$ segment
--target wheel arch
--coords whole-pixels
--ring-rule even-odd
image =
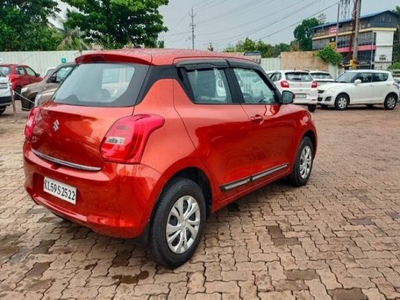
[[[156,209],[160,202],[160,197],[168,185],[175,180],[179,179],[179,178],[192,180],[194,182],[199,186],[202,191],[205,200],[206,210],[206,219],[211,214],[212,208],[212,193],[211,182],[207,176],[200,168],[191,166],[180,170],[175,173],[166,180],[156,199],[149,215],[148,221],[145,227],[141,236],[135,240],[140,244],[146,245],[147,244],[150,232],[150,228]]]
[[[313,145],[313,157],[315,157],[317,148],[317,140],[316,133],[314,131],[310,130],[309,130],[304,133],[303,138],[305,137],[309,137]]]

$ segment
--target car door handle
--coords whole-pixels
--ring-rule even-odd
[[[253,116],[249,119],[253,122],[256,122],[260,124],[264,121],[264,117],[260,115],[256,115],[254,116]]]

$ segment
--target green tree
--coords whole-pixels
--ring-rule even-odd
[[[49,17],[54,17],[59,10],[57,1],[53,0],[37,0],[33,1],[23,0],[2,0],[0,7],[0,51],[18,51],[41,50],[54,50],[59,42],[61,37],[57,31],[48,21]]]
[[[280,43],[273,46],[272,47],[271,57],[277,57],[279,56],[281,52],[290,52],[290,44]]]
[[[321,21],[315,18],[310,18],[312,19],[307,19],[303,20],[301,24],[296,27],[294,31],[294,36],[296,40],[297,40],[299,44],[300,50],[305,51],[311,51],[312,49],[312,39],[313,33],[312,28],[321,24]]]
[[[62,27],[58,29],[62,36],[62,38],[61,42],[57,45],[57,50],[79,50],[79,51],[92,49],[91,48],[91,47],[89,43],[88,43],[82,38],[81,33],[79,28],[71,28],[68,23],[67,21],[61,20],[60,19]]]
[[[163,25],[162,17],[157,9],[162,5],[167,5],[169,0],[148,0],[146,1],[132,0],[61,0],[77,10],[67,10],[67,23],[70,28],[79,27],[82,33],[82,37],[107,49],[116,48],[121,48],[130,43],[137,45],[143,45],[151,47],[156,47],[158,34],[168,29]]]

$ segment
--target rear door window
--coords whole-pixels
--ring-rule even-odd
[[[221,104],[232,103],[232,99],[229,88],[226,75],[223,69],[214,68],[212,69],[200,69],[187,71],[188,78],[193,92],[194,102],[198,104]]]
[[[52,98],[54,102],[68,104],[86,106],[113,107],[130,106],[135,104],[139,91],[142,86],[145,77],[149,67],[144,65],[136,64],[94,63],[88,63],[76,66],[72,73],[67,77]]]
[[[23,67],[21,66],[17,66],[16,69],[16,73],[19,75],[25,75],[25,71]]]

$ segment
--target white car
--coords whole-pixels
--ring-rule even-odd
[[[391,73],[387,71],[375,70],[352,70],[344,73],[337,78],[334,83],[323,85],[318,91],[318,102],[322,108],[333,106],[339,110],[344,110],[350,105],[366,105],[371,108],[374,105],[384,105],[385,108],[391,110],[395,108],[399,97],[399,90],[396,83],[393,78]]]
[[[317,98],[318,92],[317,88],[318,84],[313,78],[308,71],[298,70],[278,70],[280,71],[275,71],[271,74],[268,74],[281,93],[285,90],[291,91],[294,95],[294,104],[307,105],[309,111],[314,112],[317,106]]]
[[[0,114],[2,114],[6,109],[6,107],[12,104],[11,91],[10,85],[9,78],[2,73],[0,71]]]

